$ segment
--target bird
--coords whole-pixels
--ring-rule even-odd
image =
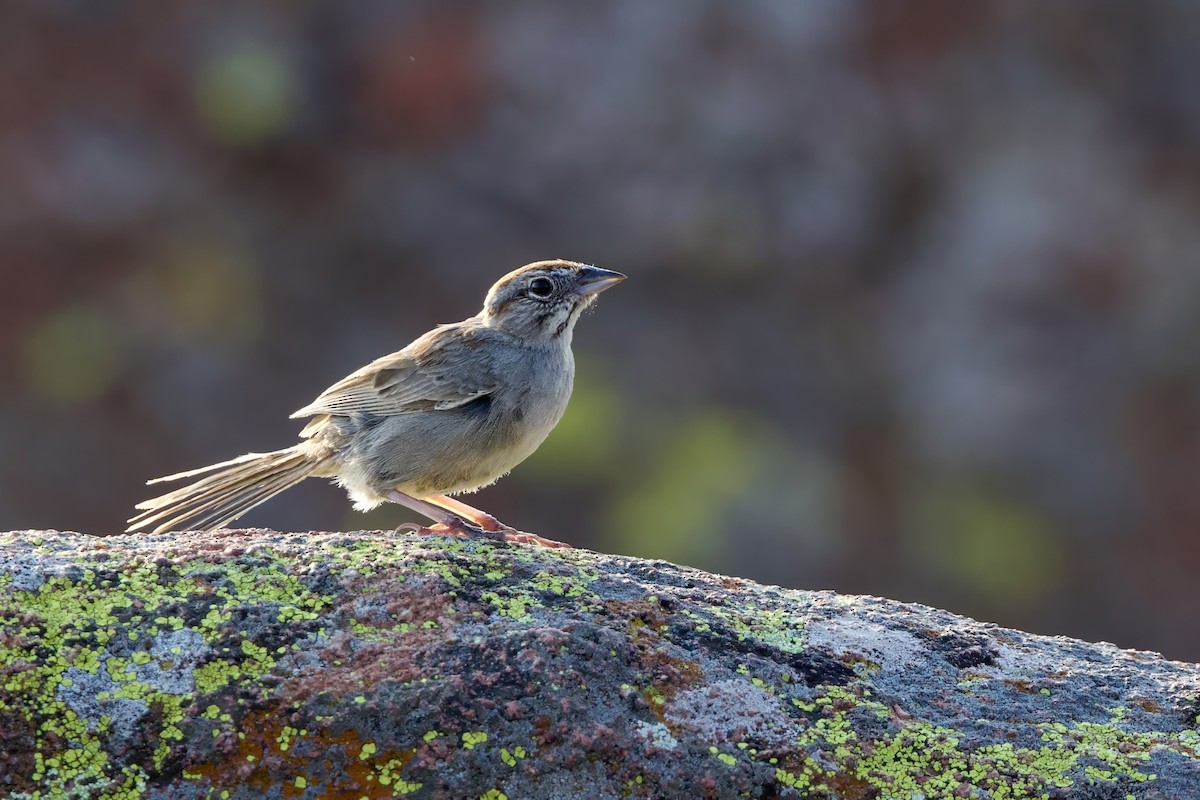
[[[345,490],[357,510],[367,511],[387,501],[403,505],[434,521],[431,527],[408,522],[399,528],[415,532],[495,537],[550,546],[567,545],[513,529],[490,515],[450,496],[489,486],[533,453],[564,415],[572,389],[575,367],[571,346],[576,323],[601,292],[627,279],[622,273],[577,262],[558,259],[530,263],[503,276],[488,291],[481,312],[460,322],[437,326],[398,351],[375,360],[332,385],[290,418],[308,418],[297,444],[281,450],[252,454],[147,481],[148,485],[191,479],[195,482],[138,504],[127,531],[212,530],[226,526],[257,506],[309,477],[329,478]]]

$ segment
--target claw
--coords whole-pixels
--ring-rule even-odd
[[[557,549],[573,549],[572,545],[562,542],[545,538],[537,535],[509,528],[500,532],[503,537],[506,541],[515,542]]]
[[[397,526],[396,531],[411,532],[418,535],[434,535],[473,536],[486,535],[487,532],[463,522],[449,524],[439,523],[429,526],[423,526],[417,523],[407,522]]]
[[[495,530],[488,530],[474,526],[464,521],[448,524],[438,523],[431,526],[425,526],[410,522],[397,526],[396,531],[411,532],[418,535],[449,535],[484,538],[494,540],[553,548],[573,548],[569,544],[549,539],[501,525]]]
[[[396,531],[408,531],[421,535],[454,535],[470,537],[482,537],[509,542],[537,545],[552,548],[570,548],[571,545],[513,529],[499,522],[495,517],[447,496],[435,495],[425,498],[415,498],[393,489],[386,497],[439,522],[431,526],[424,526],[414,523],[404,523],[397,527]]]

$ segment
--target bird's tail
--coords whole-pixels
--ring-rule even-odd
[[[154,534],[176,529],[186,524],[187,529],[208,530],[223,527],[270,498],[308,477],[320,463],[306,449],[307,442],[290,448],[268,453],[250,453],[228,461],[151,480],[147,484],[173,481],[213,473],[186,486],[136,505],[141,512],[129,520],[129,532],[153,528]]]

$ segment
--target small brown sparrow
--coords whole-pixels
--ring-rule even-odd
[[[371,509],[386,501],[402,504],[437,522],[434,527],[400,526],[420,532],[494,536],[559,545],[501,525],[495,518],[447,495],[473,491],[494,482],[534,452],[563,415],[572,389],[574,370],[571,342],[575,323],[600,292],[625,279],[621,273],[573,262],[554,260],[530,264],[505,275],[488,292],[482,312],[461,322],[436,327],[399,351],[378,359],[339,381],[291,417],[311,417],[300,434],[302,441],[290,448],[268,453],[250,453],[231,460],[149,481],[153,483],[205,476],[188,485],[135,506],[142,512],[130,519],[129,531],[152,528],[157,533],[184,526],[201,531],[226,526],[254,507],[308,477],[330,478],[345,489],[359,511]]]

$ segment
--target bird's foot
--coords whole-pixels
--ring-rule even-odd
[[[555,548],[570,548],[570,545],[514,529],[500,522],[493,516],[450,497],[441,494],[419,499],[394,490],[387,494],[387,498],[437,521],[433,526],[424,526],[414,523],[406,523],[398,526],[397,531],[409,531],[421,535],[453,535],[471,537],[484,537],[497,540]]]
[[[429,526],[425,526],[411,522],[403,523],[396,527],[396,531],[410,532],[419,535],[430,535],[475,536],[490,536],[490,533],[467,523],[462,521],[447,523],[436,523]]]
[[[558,549],[573,549],[573,546],[567,543],[549,539],[530,533],[504,526],[504,530],[488,533],[488,535],[502,537],[505,541],[514,542]]]
[[[569,544],[549,539],[515,529],[497,522],[487,528],[478,527],[463,520],[457,520],[446,523],[438,523],[431,526],[423,526],[416,523],[403,523],[395,530],[411,532],[420,535],[449,535],[484,538],[502,541],[541,546],[551,548],[572,548]]]
[[[502,523],[492,515],[472,509],[475,513],[468,519],[486,535],[512,542],[517,542],[525,544],[534,544],[545,547],[556,548],[572,548],[569,544],[548,539],[516,529]]]

